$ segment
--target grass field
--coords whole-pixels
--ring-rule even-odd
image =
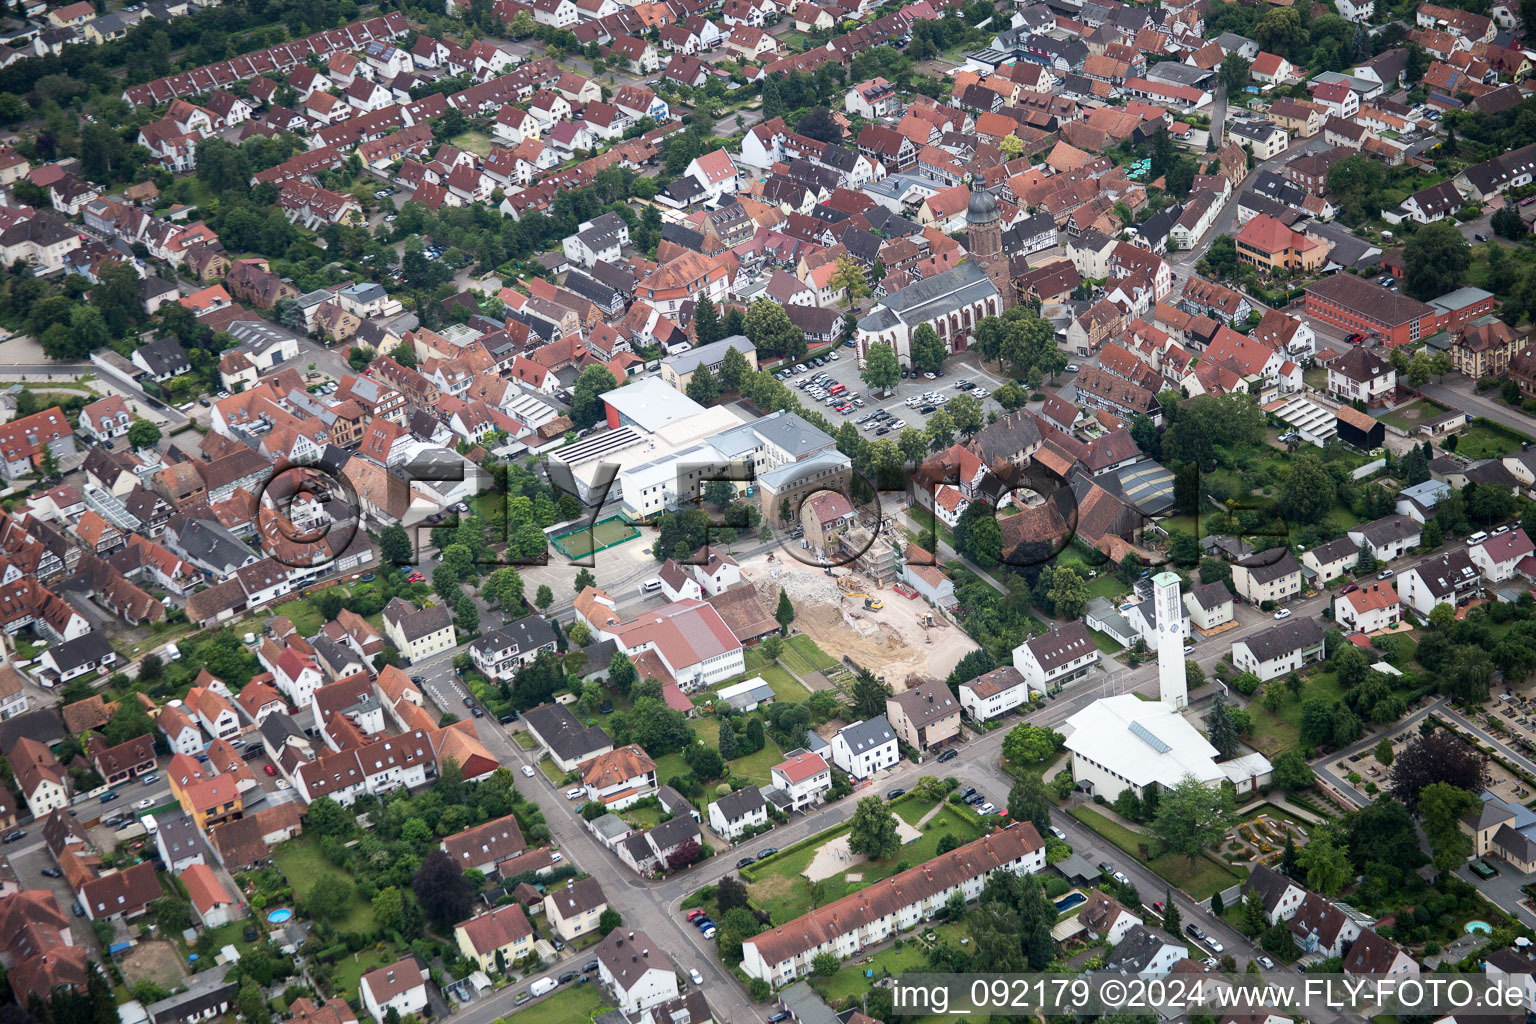
[[[531,1005],[526,1009],[499,1019],[503,1022],[526,1021],[532,1024],[585,1024],[608,1005],[604,999],[601,989],[593,984],[581,985],[577,984],[559,991],[540,1002]]]
[[[1270,713],[1259,700],[1247,705],[1254,724],[1254,732],[1249,742],[1268,757],[1298,745],[1302,704],[1309,698],[1318,696],[1331,701],[1343,698],[1343,693],[1333,673],[1320,673],[1304,677],[1305,685],[1299,698],[1293,700],[1287,691],[1278,712]],[[1282,679],[1275,679],[1265,685],[1270,687],[1282,685]]]
[[[748,648],[744,653],[744,662],[746,670],[742,676],[722,683],[716,690],[756,676],[761,676],[773,690],[777,700],[789,702],[803,702],[809,698],[809,690],[784,667],[792,659],[809,671],[803,657],[786,643],[780,664],[769,663],[758,647]]]
[[[934,801],[922,800],[914,797],[897,801],[894,807],[895,813],[906,823],[915,827],[925,814],[932,810],[938,804]]]
[[[1501,457],[1512,453],[1531,443],[1533,438],[1480,417],[1471,421],[1461,434],[1456,451],[1458,455],[1474,460]]]
[[[760,784],[769,783],[771,768],[784,760],[781,750],[771,738],[766,738],[764,746],[760,751],[731,760],[728,764],[733,774]],[[658,780],[664,783],[674,776],[687,774],[690,770],[681,753],[673,752],[656,760]],[[708,746],[715,747],[718,743],[718,723],[712,719],[700,719],[690,723],[697,737]],[[711,786],[699,804],[701,808],[714,798]]]
[[[1159,844],[1156,838],[1132,830],[1112,821],[1089,807],[1081,806],[1072,809],[1069,813],[1129,855],[1135,857],[1163,879],[1198,899],[1204,899],[1241,881],[1243,877],[1221,864],[1203,855],[1191,862],[1187,857],[1175,853],[1161,854],[1145,860],[1140,853],[1140,846],[1144,844],[1155,851]]]
[[[494,143],[494,139],[489,135],[483,132],[471,130],[457,135],[450,140],[450,144],[462,150],[473,153],[483,158],[488,155]]]
[[[328,862],[310,838],[303,837],[283,843],[274,852],[274,862],[287,879],[300,904],[320,878],[329,875],[353,882],[351,876]],[[372,909],[370,904],[354,894],[353,906],[347,917],[335,923],[339,932],[371,932],[374,927]]]
[[[1443,407],[1426,399],[1419,399],[1385,413],[1378,417],[1381,422],[1410,433],[1421,423],[1440,416],[1447,410]]]
[[[887,861],[858,863],[852,867],[852,873],[860,876],[857,880],[849,881],[844,873],[828,877],[817,884],[821,905],[896,874],[901,869],[922,863],[936,856],[939,842],[948,833],[964,844],[984,834],[982,821],[973,813],[947,806],[926,825],[920,837],[908,843]],[[812,909],[817,903],[812,883],[802,875],[823,845],[847,833],[851,825],[845,824],[817,835],[817,840],[742,873],[749,879],[749,893],[755,905],[769,910],[775,924],[790,920]]]
[[[826,982],[828,997],[835,1001],[858,996],[868,990],[873,982],[888,976],[897,976],[909,971],[919,971],[926,968],[928,945],[916,937],[933,930],[939,941],[946,939],[957,945],[967,934],[963,924],[946,924],[931,928],[920,927],[905,936],[907,940],[900,949],[888,948],[874,955],[868,964],[855,960],[848,962]],[[865,978],[865,970],[873,971],[873,977]],[[913,1017],[903,1017],[903,1022],[913,1022]]]
[[[836,668],[839,664],[838,660],[830,656],[819,647],[811,637],[802,634],[790,637],[785,645],[793,650],[810,665],[813,670],[824,672]]]

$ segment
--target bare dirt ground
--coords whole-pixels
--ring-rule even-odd
[[[867,860],[863,854],[855,855],[848,849],[848,836],[845,834],[820,847],[815,856],[802,873],[804,877],[813,882],[842,873],[850,868]],[[921,837],[921,832],[897,816],[896,823],[903,844]],[[848,875],[849,880],[858,880],[856,875]]]
[[[978,647],[960,628],[935,611],[931,642],[925,642],[921,616],[932,609],[922,598],[908,599],[891,590],[864,589],[885,603],[880,611],[864,609],[861,598],[850,599],[822,570],[776,554],[770,561],[767,554],[742,561],[743,577],[753,583],[768,608],[775,608],[781,586],[797,608],[793,627],[811,637],[825,651],[834,657],[846,656],[881,675],[896,690],[908,689],[914,681],[945,678],[963,656]]]
[[[180,957],[176,949],[169,941],[152,941],[139,943],[122,957],[120,964],[124,977],[130,988],[139,981],[150,980],[168,992],[179,984],[184,974]]]

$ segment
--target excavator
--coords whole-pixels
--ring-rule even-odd
[[[864,608],[877,611],[883,609],[883,602],[881,599],[862,592],[853,592],[843,596],[854,599],[862,599]]]

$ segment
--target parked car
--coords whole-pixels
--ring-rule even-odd
[[[144,798],[135,803],[135,809],[140,810],[146,810],[154,806],[155,802],[152,798]]]
[[[780,1024],[790,1018],[790,1014],[786,1011],[777,1011],[767,1017],[767,1024]]]
[[[1281,609],[1274,613],[1273,618],[1276,620],[1283,620],[1291,617],[1292,613],[1291,609]]]
[[[27,835],[26,830],[20,829],[16,829],[4,835],[3,844],[9,844],[18,841]]]
[[[105,804],[119,799],[120,794],[114,791],[109,791],[100,797],[100,803]]]
[[[143,785],[150,786],[159,782],[159,775],[153,773],[144,777],[143,777],[141,781]]]
[[[535,774],[534,770],[531,766],[523,765],[521,769],[524,776],[529,778],[533,778]]]
[[[696,968],[691,968],[689,971],[689,978],[695,986],[702,986],[704,980],[700,971]]]
[[[900,787],[897,787],[890,790],[886,793],[886,798],[889,800],[894,800],[905,794],[906,790]]]
[[[1485,242],[1488,240],[1488,236],[1486,234],[1479,232],[1474,235],[1475,240],[1479,242]]]
[[[975,794],[976,790],[974,786],[968,786],[961,790],[959,794],[961,799],[965,800]]]
[[[558,976],[557,980],[559,984],[566,984],[576,979],[578,973],[569,971],[568,972],[564,972]]]
[[[701,908],[692,908],[685,915],[685,920],[691,923],[708,915]]]
[[[762,861],[778,853],[777,847],[766,847],[756,855],[756,861]]]
[[[1262,969],[1273,970],[1275,967],[1275,963],[1268,957],[1260,954],[1256,959]]]
[[[1221,942],[1213,937],[1209,937],[1204,940],[1207,946],[1216,953],[1220,953],[1224,952],[1224,947]]]
[[[739,869],[750,866],[755,862],[755,858],[751,856],[747,856],[738,860],[736,867]]]
[[[62,873],[59,869],[52,867],[45,867],[41,869],[41,873],[46,877],[53,878],[58,878],[62,877]]]
[[[1198,940],[1204,940],[1205,934],[1201,928],[1192,922],[1185,925],[1185,931],[1187,935]]]
[[[1387,580],[1395,574],[1395,570],[1388,568],[1378,573],[1377,578],[1379,580]]]
[[[1067,837],[1063,830],[1056,826],[1052,825],[1047,828],[1050,834],[1059,840],[1065,841]]]
[[[1112,874],[1114,870],[1113,863],[1106,861],[1097,863],[1097,867],[1102,874]]]
[[[269,764],[263,767],[265,772],[268,776],[277,776],[277,770],[273,764]]]
[[[940,753],[937,759],[938,763],[944,763],[958,757],[958,751],[953,748],[949,748]]]
[[[599,962],[596,960],[590,960],[581,967],[583,973],[591,972],[597,970],[599,966]]]
[[[984,816],[990,814],[997,808],[990,802],[985,802],[979,807],[977,809],[978,814]]]

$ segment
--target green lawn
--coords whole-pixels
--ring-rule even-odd
[[[772,688],[777,700],[798,703],[809,699],[809,690],[784,666],[790,666],[796,670],[808,674],[812,669],[802,656],[787,643],[779,665],[768,661],[759,647],[748,648],[744,653],[745,671],[743,675],[721,684],[714,689],[721,689],[759,675]]]
[[[1247,705],[1254,724],[1254,732],[1248,741],[1267,757],[1299,745],[1299,728],[1302,704],[1310,697],[1321,697],[1331,701],[1343,698],[1343,692],[1333,673],[1318,673],[1304,678],[1304,686],[1299,698],[1292,699],[1288,690],[1284,691],[1284,700],[1277,713],[1270,713],[1259,699]],[[1266,683],[1265,687],[1283,687],[1283,676]]]
[[[462,150],[473,153],[483,158],[488,155],[494,143],[493,137],[483,132],[472,130],[457,135],[450,140],[450,144]]]
[[[1099,650],[1110,657],[1114,657],[1124,653],[1126,649],[1106,633],[1098,630],[1089,630],[1091,636]]]
[[[887,976],[897,976],[909,971],[926,970],[928,945],[919,938],[932,930],[940,941],[947,939],[956,945],[967,934],[962,924],[946,924],[931,928],[921,926],[904,936],[905,940],[901,949],[887,948],[871,957],[867,964],[861,959],[847,961],[842,968],[826,982],[826,994],[829,999],[836,1001],[859,996],[870,988],[872,983]],[[865,978],[865,970],[873,971],[873,977]],[[912,1017],[903,1017],[903,1021],[912,1021]]]
[[[850,882],[844,873],[829,877],[817,884],[822,905],[937,856],[939,841],[948,833],[964,844],[984,834],[982,821],[972,812],[947,806],[924,826],[919,838],[903,846],[894,856],[884,861],[859,863],[851,869],[860,878]],[[812,883],[802,875],[822,846],[846,833],[851,826],[846,823],[816,836],[816,840],[743,872],[749,881],[749,892],[755,905],[769,910],[775,923],[787,921],[806,913],[816,905]]]
[[[728,762],[732,774],[763,785],[770,781],[770,769],[784,760],[781,750],[771,738],[765,738],[764,747],[755,753],[734,759]],[[675,776],[687,774],[690,770],[681,753],[673,752],[656,759],[658,781],[664,783]],[[690,726],[695,736],[706,745],[713,748],[718,746],[718,720],[710,717],[701,717],[690,721]],[[713,798],[712,787],[704,799],[704,805]]]
[[[1126,853],[1145,863],[1154,873],[1198,899],[1204,899],[1241,881],[1243,877],[1225,866],[1203,855],[1191,862],[1187,857],[1174,853],[1162,854],[1148,859],[1141,857],[1140,848],[1143,844],[1154,850],[1160,845],[1156,838],[1130,830],[1088,807],[1080,806],[1068,812]]]
[[[521,1017],[531,1024],[586,1024],[608,1005],[599,987],[591,983],[565,988],[526,1009],[499,1019],[505,1024],[516,1021]]]
[[[536,748],[537,742],[533,739],[531,735],[524,730],[519,730],[511,733],[512,737],[519,747],[524,750],[531,750]]]
[[[368,949],[355,954],[350,954],[338,960],[334,969],[333,980],[337,993],[344,998],[357,995],[361,976],[380,967],[391,965],[399,959],[400,953],[392,943],[386,943],[382,949]]]
[[[349,874],[329,863],[308,836],[282,843],[273,853],[274,862],[287,879],[298,901],[302,901],[320,878],[327,875],[353,881]],[[371,904],[354,895],[353,908],[346,918],[335,923],[339,932],[371,932],[374,928]]]
[[[769,780],[771,768],[784,760],[784,755],[773,739],[767,738],[762,750],[747,756],[736,758],[729,762],[733,774],[765,785]]]
[[[557,786],[561,785],[566,777],[566,774],[549,757],[543,757],[539,763],[539,768],[550,781]]]
[[[929,800],[923,800],[913,796],[909,796],[896,800],[892,808],[898,816],[908,824],[916,827],[923,816],[937,806],[937,802]]]
[[[1425,399],[1419,399],[1382,414],[1378,418],[1381,422],[1410,433],[1421,423],[1439,416],[1448,410],[1438,404]]]
[[[1519,450],[1533,441],[1531,437],[1516,431],[1511,430],[1480,417],[1471,421],[1461,434],[1456,451],[1458,455],[1474,460],[1501,457]]]
[[[825,653],[815,642],[811,637],[802,634],[794,636],[788,639],[786,645],[794,650],[809,663],[814,670],[824,672],[836,668],[839,664],[838,660]]]
[[[276,606],[272,609],[276,615],[285,616],[291,621],[300,636],[313,636],[322,630],[325,624],[324,618],[311,599],[302,597]]]
[[[622,818],[635,828],[644,829],[649,829],[659,825],[662,811],[659,806],[654,805],[634,806],[625,809],[619,813]]]
[[[809,699],[810,691],[786,669],[778,665],[769,665],[758,673],[773,691],[776,700],[791,703],[802,703]]]

